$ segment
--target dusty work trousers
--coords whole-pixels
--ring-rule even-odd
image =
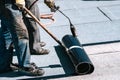
[[[7,48],[12,41],[15,47],[16,53],[18,58],[18,62],[21,67],[30,67],[30,56],[29,41],[28,32],[26,27],[23,21],[22,16],[22,12],[18,10],[18,8],[14,5],[11,3],[7,3],[6,5],[5,3],[5,8],[3,10],[5,11],[2,11],[0,15],[1,21],[1,25],[2,33],[4,34],[6,47]]]
[[[41,42],[40,39],[40,35],[39,26],[37,24],[30,16],[26,15],[23,14],[24,18],[24,21],[27,27],[29,34],[29,38],[30,42],[29,40],[30,44],[30,50],[36,51],[40,51],[38,50],[41,48],[40,43]],[[34,2],[35,1],[37,0],[25,0],[26,6],[40,21],[40,15],[38,5],[38,0],[35,4]],[[34,5],[33,5],[32,4],[34,3]],[[31,4],[32,6],[32,7],[31,8]]]

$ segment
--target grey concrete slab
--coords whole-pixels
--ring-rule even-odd
[[[120,27],[119,29],[120,25],[120,21],[111,21],[113,22],[109,21],[111,22],[104,22],[98,23],[94,23],[88,24],[90,23],[86,24],[78,25],[77,27],[79,38],[82,44],[84,44],[95,43],[93,42],[97,43],[101,42],[114,41],[120,40],[119,33],[120,35]]]
[[[105,16],[96,8],[85,8],[83,9],[74,9],[63,11],[63,13],[67,15],[71,20],[73,24],[87,23],[91,22],[89,23],[94,22],[109,21],[109,19]],[[56,12],[54,16],[55,20],[56,20],[54,24],[50,26],[58,26],[65,25],[69,25],[68,20],[67,21],[66,17],[64,17],[61,13],[57,12]]]
[[[88,8],[93,7],[102,6],[113,5],[120,4],[119,1],[112,1],[112,4],[111,1],[106,0],[104,1],[94,1],[90,0],[86,1],[82,0],[73,0],[75,1],[67,0],[60,0],[58,1],[56,0],[56,5],[59,5],[61,10],[64,10],[76,8]]]
[[[120,52],[120,42],[115,43],[103,44],[98,45],[86,46],[84,46],[85,51],[90,55],[97,55],[102,54],[113,53]]]
[[[120,5],[116,5],[112,6],[100,7],[100,8],[107,16],[113,20],[120,20]]]
[[[78,38],[82,44],[86,44],[99,43],[105,42],[118,41],[120,40],[120,35],[119,37],[120,31],[120,21],[110,21],[106,22],[102,22],[94,23],[81,24],[75,25],[77,31],[78,37]],[[62,39],[64,35],[69,34],[71,34],[69,26],[53,26],[55,27],[50,26],[49,28],[48,26],[48,30],[52,32],[52,34],[53,34],[60,40]],[[46,35],[42,37],[42,40],[46,41],[48,45],[55,45],[57,44],[46,32],[42,31],[41,30],[41,34]]]
[[[91,8],[89,7],[93,8],[91,7],[105,6],[115,5],[119,5],[120,4],[119,1],[111,1],[113,2],[109,1],[88,1],[74,0],[75,1],[67,0],[55,0],[56,5],[59,6],[60,6],[60,10],[63,10],[61,11],[66,10],[74,9],[83,8]],[[40,11],[41,13],[48,12],[49,12],[49,11],[48,7],[44,4],[42,0],[40,0],[38,6],[39,4]]]

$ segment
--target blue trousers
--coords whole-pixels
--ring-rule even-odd
[[[30,67],[30,55],[29,42],[29,38],[27,29],[23,21],[22,12],[18,10],[18,9],[15,5],[8,3],[10,4],[6,4],[4,9],[5,10],[0,13],[1,23],[1,27],[3,35],[5,38],[5,42],[6,48],[10,46],[8,45],[11,44],[12,41],[14,44],[17,56],[19,65],[22,67],[24,66],[25,67]]]

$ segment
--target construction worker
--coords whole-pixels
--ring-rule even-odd
[[[3,33],[3,37],[5,37],[5,41],[3,41],[7,46],[4,48],[9,48],[10,45],[14,45],[16,54],[17,55],[19,68],[18,70],[26,74],[26,72],[29,76],[29,74],[33,76],[39,75],[43,75],[44,74],[44,70],[39,68],[34,64],[30,62],[30,55],[31,57],[30,53],[29,42],[29,38],[28,31],[25,24],[24,24],[22,12],[24,11],[20,10],[21,5],[22,6],[25,6],[25,1],[23,0],[0,0],[0,11],[1,27],[1,32]],[[4,64],[3,62],[2,64]],[[10,44],[7,44],[8,43]]]

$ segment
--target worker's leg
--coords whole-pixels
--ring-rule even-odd
[[[40,31],[39,27],[35,21],[27,14],[25,15],[24,16],[24,20],[27,27],[29,33],[30,45],[30,49],[31,53],[40,54],[48,54],[49,52],[49,50],[45,49],[44,49],[41,47],[45,45],[45,43],[43,42],[41,42],[40,35]],[[40,15],[38,6],[37,2],[39,1],[35,2],[37,0],[25,0],[26,2],[26,6],[29,10],[30,7],[30,10],[33,14],[34,15],[40,20],[39,17],[40,19]]]

